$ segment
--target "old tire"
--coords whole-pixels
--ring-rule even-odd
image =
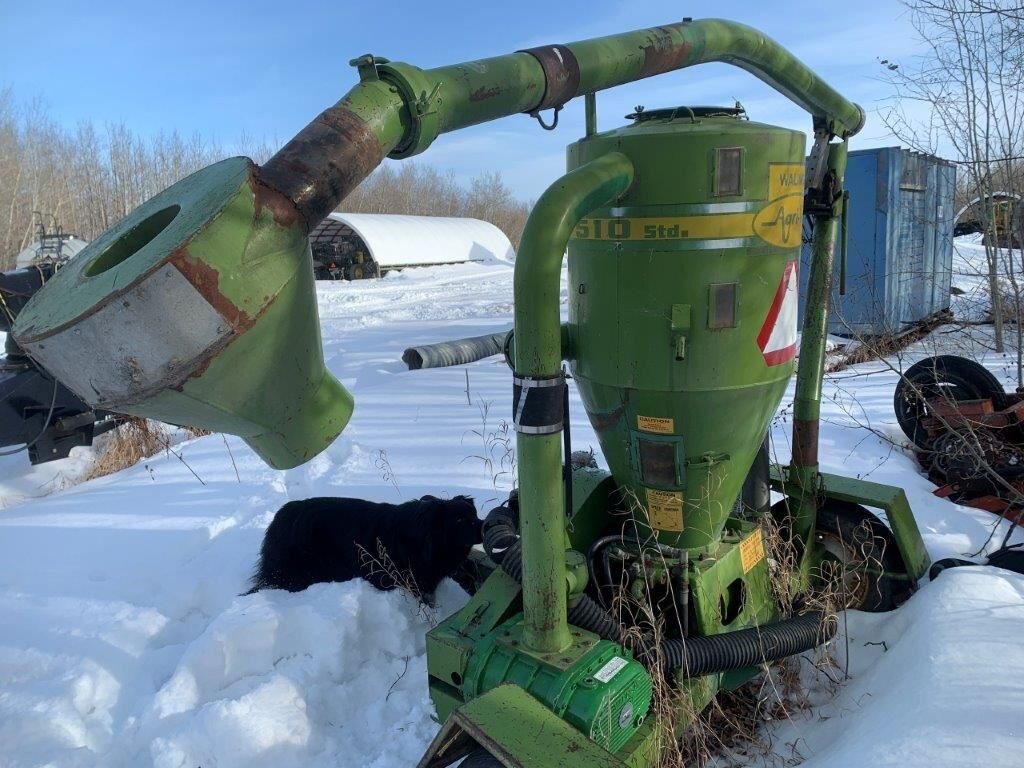
[[[877,517],[863,507],[853,503],[826,500],[818,511],[815,538],[827,553],[822,563],[822,571],[830,570],[830,566],[839,568],[838,577],[845,593],[845,607],[870,612],[884,612],[896,608],[909,594],[909,582],[885,575],[885,573],[903,573],[905,569],[893,534]]]
[[[479,749],[472,752],[459,764],[459,768],[504,768],[503,764],[496,758],[485,750]]]
[[[894,409],[899,425],[907,437],[921,449],[930,449],[932,440],[922,424],[923,419],[930,415],[926,400],[940,396],[955,401],[992,399],[996,409],[1002,408],[1005,393],[1001,384],[987,369],[972,360],[952,355],[941,355],[922,360],[910,367],[899,379],[894,394]]]

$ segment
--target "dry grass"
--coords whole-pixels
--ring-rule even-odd
[[[708,706],[698,713],[690,692],[696,681],[677,682],[662,675],[653,675],[652,715],[658,723],[657,751],[659,768],[696,768],[702,766],[792,766],[803,760],[793,745],[776,744],[769,723],[806,717],[811,708],[826,701],[837,693],[844,675],[828,643],[808,653],[765,665],[760,675],[735,690],[719,692]],[[791,576],[799,562],[797,549],[772,520],[766,520],[763,535],[771,580],[782,617],[789,616],[797,600]],[[647,585],[647,603],[627,597],[621,588],[613,607],[624,624],[641,626],[632,635],[633,645],[656,649],[665,632],[664,619],[651,604],[652,585]],[[843,574],[833,573],[809,595],[800,595],[800,607],[823,610],[827,621],[835,621],[835,611],[846,602]],[[689,721],[691,725],[679,739],[675,722]]]
[[[135,465],[143,459],[151,457],[161,452],[170,450],[170,444],[166,433],[160,424],[138,417],[131,417],[106,436],[96,461],[84,478],[85,481],[106,476]],[[209,430],[192,427],[182,427],[184,434],[190,439],[211,434]]]
[[[417,603],[417,614],[432,627],[436,627],[440,619],[433,602],[433,595],[425,594],[410,571],[400,569],[394,562],[383,543],[378,539],[376,543],[376,553],[372,553],[360,545],[357,546],[362,564],[370,570],[368,575],[373,576],[382,574],[387,576],[398,591]]]
[[[142,418],[133,417],[123,423],[110,433],[101,452],[86,476],[85,481],[109,475],[136,464],[141,460],[155,455],[167,445],[167,440],[159,426]]]

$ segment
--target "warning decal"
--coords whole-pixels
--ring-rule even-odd
[[[638,415],[637,417],[638,429],[649,432],[663,434],[673,434],[674,430],[674,419],[670,418],[651,417]]]
[[[795,358],[797,346],[797,314],[799,285],[798,280],[797,261],[791,261],[786,264],[780,283],[763,325],[757,337],[758,345],[768,366],[775,366],[789,362]]]
[[[748,537],[740,543],[740,553],[742,566],[744,574],[748,573],[752,568],[764,559],[765,554],[761,530],[757,529]]]
[[[683,493],[676,491],[665,491],[650,489],[646,489],[647,506],[651,526],[656,529],[675,532],[684,531],[683,514]]]

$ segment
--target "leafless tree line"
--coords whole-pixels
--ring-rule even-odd
[[[339,208],[344,211],[358,213],[399,213],[417,215],[471,217],[491,222],[508,236],[513,246],[517,248],[530,208],[529,204],[516,198],[497,172],[485,172],[473,179],[467,189],[459,184],[452,173],[444,173],[431,166],[408,161],[398,164],[382,166],[350,194]]]
[[[16,254],[35,240],[35,211],[56,217],[65,231],[90,241],[151,196],[189,174],[230,154],[246,155],[261,163],[271,155],[275,147],[244,137],[228,151],[196,133],[186,139],[173,131],[146,139],[122,123],[98,128],[93,123],[81,123],[73,131],[56,123],[42,103],[19,104],[11,88],[0,88],[0,269],[11,267]],[[396,168],[384,166],[370,177],[340,206],[345,211],[474,217],[488,220],[503,230],[517,247],[530,205],[516,198],[497,173],[484,173],[473,180],[467,189],[449,175],[428,166],[406,162]]]
[[[923,54],[908,62],[881,61],[896,94],[882,111],[882,118],[899,139],[912,149],[948,157],[958,164],[959,197],[965,201],[980,199],[983,228],[994,228],[1001,212],[993,195],[998,192],[1020,195],[1024,189],[1021,171],[1024,158],[1024,103],[1021,86],[1024,76],[1024,6],[1011,0],[903,0],[925,49]],[[1004,351],[1004,324],[1007,319],[1016,321],[1019,371],[1024,369],[1023,317],[1006,317],[1002,304],[1003,282],[1009,281],[1016,296],[1021,294],[1024,265],[1016,262],[1021,258],[999,247],[998,237],[985,240],[996,350]],[[1020,301],[1015,301],[1009,312],[1019,314]]]

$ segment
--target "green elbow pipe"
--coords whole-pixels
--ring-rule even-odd
[[[559,301],[561,263],[570,237],[577,223],[593,209],[607,206],[626,192],[633,180],[633,165],[625,155],[611,152],[567,174],[544,193],[531,212],[521,242],[514,273],[515,371],[518,378],[554,379],[560,376],[562,355]],[[524,641],[531,650],[543,653],[556,653],[570,644],[567,620],[565,519],[560,430],[546,434],[523,432],[517,421],[517,452],[519,464],[520,506],[523,569]]]
[[[367,55],[354,61],[362,80],[340,102],[323,112],[262,167],[262,181],[295,202],[306,228],[311,229],[331,211],[386,157],[405,158],[425,151],[440,134],[519,113],[537,114],[541,109],[559,109],[575,97],[702,63],[721,61],[745,69],[813,115],[817,125],[840,137],[852,136],[864,125],[864,110],[844,98],[780,45],[751,27],[733,22],[714,19],[682,22],[568,44],[543,46],[502,56],[428,70]]]

